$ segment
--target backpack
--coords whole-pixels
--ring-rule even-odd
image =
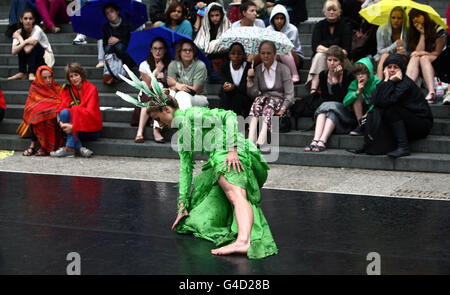
[[[120,81],[121,79],[119,75],[120,74],[124,76],[128,76],[126,71],[123,67],[123,63],[122,60],[117,57],[116,54],[112,53],[113,54],[106,54],[104,58],[105,59],[104,74],[103,72],[104,78],[105,85],[106,84],[110,85],[112,84],[116,81]]]

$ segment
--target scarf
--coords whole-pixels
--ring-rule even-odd
[[[63,88],[55,82],[53,76],[53,72],[51,68],[45,65],[38,68],[36,72],[36,78],[31,85],[29,90],[29,94],[25,105],[23,118],[25,122],[31,126],[50,119],[56,118],[56,111],[61,101],[60,95]],[[41,74],[43,70],[48,70],[52,75],[52,82],[51,86],[48,86]]]

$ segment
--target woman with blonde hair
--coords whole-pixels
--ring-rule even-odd
[[[306,84],[311,86],[311,92],[316,91],[319,81],[319,73],[327,69],[326,58],[326,53],[330,46],[337,45],[343,49],[346,57],[351,50],[352,42],[352,32],[348,24],[340,19],[341,11],[341,4],[336,0],[328,0],[324,2],[323,10],[325,18],[317,23],[314,28],[312,36],[312,44],[313,58],[312,63]]]

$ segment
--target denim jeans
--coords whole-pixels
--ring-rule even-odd
[[[69,147],[77,149],[81,148],[82,146],[81,140],[84,141],[93,141],[99,138],[101,133],[100,131],[96,132],[85,132],[79,131],[76,136],[72,134],[67,134],[66,146]],[[64,123],[71,123],[72,121],[71,114],[69,110],[68,109],[64,109],[59,113],[60,119],[60,121]]]

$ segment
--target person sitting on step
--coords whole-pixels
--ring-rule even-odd
[[[358,125],[354,130],[350,132],[350,135],[363,135],[364,125],[363,123],[367,116],[367,112],[371,110],[371,96],[376,87],[380,83],[380,79],[374,75],[374,67],[370,58],[366,57],[356,62],[353,68],[353,73],[355,78],[349,86],[347,94],[344,99],[343,104],[346,107],[351,107],[357,119]]]
[[[276,5],[273,9],[270,18],[270,25],[266,28],[276,31],[284,33],[294,45],[294,48],[286,55],[278,55],[277,60],[288,66],[291,72],[293,82],[297,84],[300,80],[298,71],[302,66],[304,58],[299,37],[298,29],[293,25],[289,22],[289,15],[286,9],[283,5]]]
[[[67,12],[67,4],[73,1],[78,1],[76,0],[35,0],[36,8],[41,16],[44,22],[44,30],[49,32],[56,33],[61,31],[60,27],[58,27],[54,24],[65,24],[70,22],[70,18]]]
[[[290,115],[289,108],[294,104],[294,86],[291,77],[290,69],[285,65],[277,62],[275,58],[277,50],[275,44],[270,41],[263,41],[260,45],[258,52],[263,62],[254,69],[248,69],[247,82],[247,93],[250,98],[255,98],[249,114],[252,117],[250,122],[248,139],[259,147],[266,143],[267,135],[267,131],[272,132],[272,116],[277,116]],[[256,139],[259,117],[263,117],[264,120],[258,138]]]
[[[378,108],[383,110],[382,120],[386,122],[391,129],[397,143],[397,148],[386,155],[394,158],[406,156],[410,154],[409,147],[409,141],[424,138],[429,134],[433,124],[433,116],[424,94],[414,81],[407,76],[406,71],[406,63],[401,55],[391,55],[384,61],[384,79],[376,88],[372,95],[372,99],[374,108]]]
[[[19,73],[8,78],[8,80],[27,79],[27,72],[29,80],[35,80],[35,73],[38,67],[45,64],[44,55],[47,52],[52,54],[52,49],[47,37],[47,36],[37,24],[36,26],[36,20],[34,11],[30,9],[25,9],[22,13],[20,20],[20,28],[13,33],[12,54],[18,56]]]
[[[140,64],[139,69],[141,75],[141,79],[145,82],[150,89],[152,88],[150,73],[153,73],[158,80],[158,82],[162,84],[164,88],[168,88],[167,79],[167,70],[171,60],[169,49],[164,39],[160,37],[156,37],[150,44],[150,51],[147,59]],[[139,143],[144,143],[144,129],[150,117],[147,113],[146,108],[139,108],[140,112],[139,125],[134,142]],[[165,143],[164,139],[161,133],[161,129],[157,122],[158,121],[153,121],[153,134],[155,142],[160,143]],[[141,98],[143,102],[149,100]]]
[[[54,157],[73,157],[76,153],[84,157],[90,157],[94,152],[82,146],[82,142],[95,140],[99,138],[103,126],[102,117],[99,104],[99,98],[97,88],[87,80],[86,70],[78,63],[71,63],[65,67],[65,75],[70,84],[66,86],[61,95],[61,103],[56,112],[59,116],[59,124],[62,129],[67,135],[66,145],[54,152],[49,153]]]
[[[40,156],[48,156],[50,152],[53,152],[62,146],[64,141],[62,132],[58,125],[56,112],[61,102],[61,97],[62,87],[54,81],[54,73],[50,67],[45,65],[38,68],[36,74],[36,78],[33,82],[29,90],[29,94],[25,105],[23,117],[24,122],[30,126],[31,132],[31,143],[28,149],[23,152],[24,157],[33,155]]]
[[[310,90],[316,92],[320,92],[320,96],[323,101],[314,113],[315,125],[314,137],[310,145],[305,148],[305,151],[322,152],[327,148],[327,143],[329,138],[333,132],[340,134],[346,134],[356,127],[357,122],[355,117],[342,103],[348,91],[350,83],[354,80],[354,76],[344,66],[347,62],[344,50],[338,46],[334,45],[327,50],[326,56],[327,70],[322,71],[319,75],[318,88]]]

